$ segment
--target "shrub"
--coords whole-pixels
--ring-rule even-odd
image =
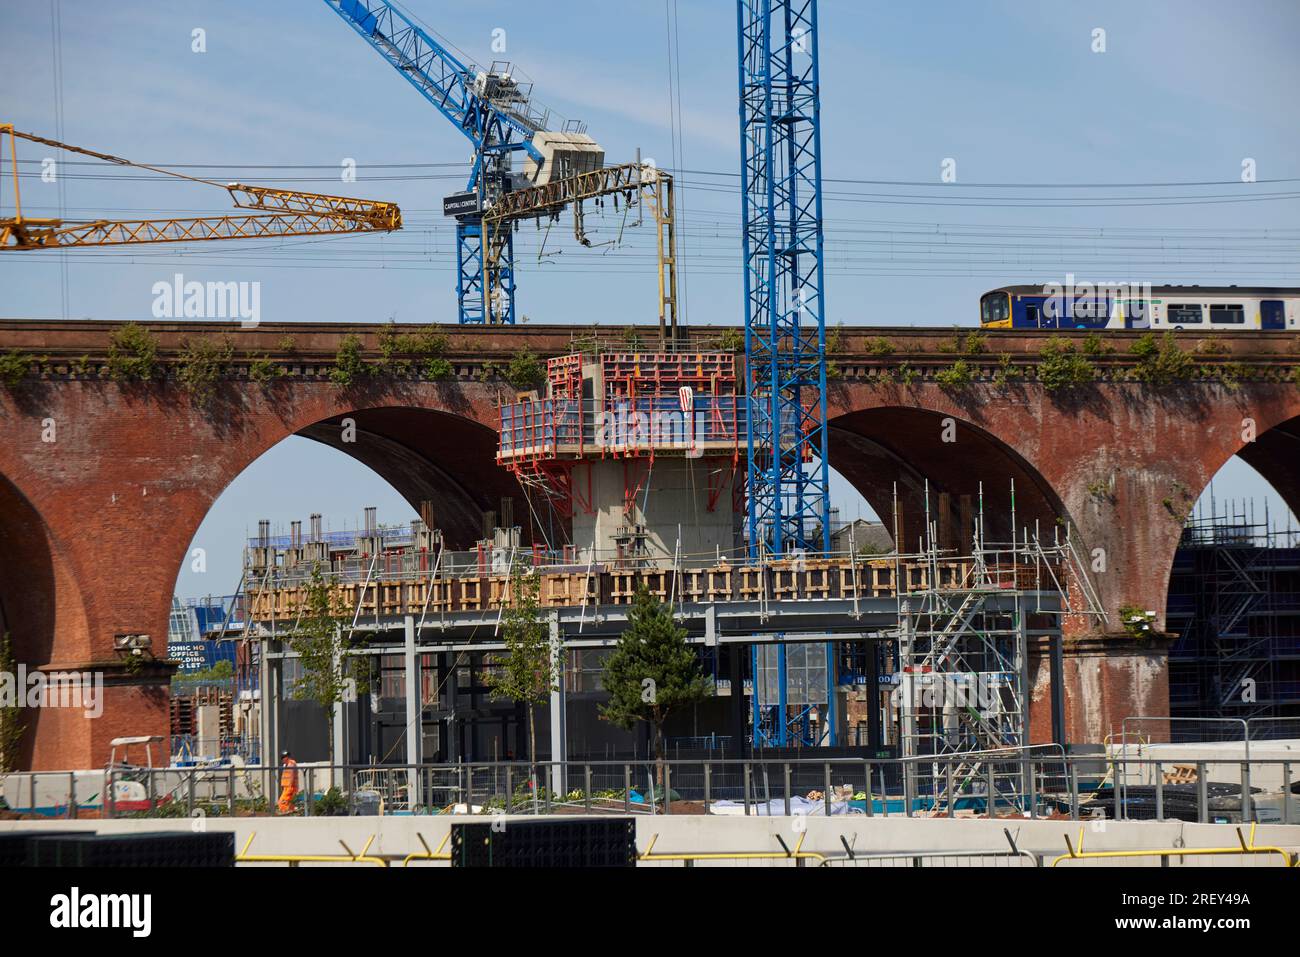
[[[1095,358],[1113,353],[1115,349],[1097,332],[1090,332],[1083,341],[1081,352],[1086,355]]]
[[[420,372],[424,379],[432,381],[442,381],[452,378],[454,374],[454,368],[449,360],[438,356],[427,358]]]
[[[999,356],[998,367],[993,376],[994,383],[1000,386],[1005,386],[1012,380],[1022,377],[1022,370],[1012,364],[1012,356],[1005,353]]]
[[[186,340],[181,351],[177,368],[177,378],[184,389],[198,401],[208,401],[212,396],[217,382],[233,357],[233,348],[228,339],[219,343],[211,338],[191,338]]]
[[[1095,370],[1088,358],[1076,352],[1073,343],[1061,340],[1050,340],[1041,348],[1038,370],[1039,380],[1050,393],[1084,384],[1093,381],[1095,377]]]
[[[158,372],[158,348],[156,339],[148,329],[131,322],[114,331],[110,336],[109,347],[108,368],[110,377],[116,381],[142,381],[154,378]]]
[[[513,354],[508,365],[503,373],[505,380],[517,390],[525,390],[539,388],[545,380],[545,368],[535,354],[525,348]]]
[[[361,342],[357,335],[349,334],[340,342],[335,361],[335,367],[330,374],[330,380],[341,387],[351,386],[365,376],[369,371],[362,357]]]
[[[953,365],[938,372],[935,376],[935,381],[943,388],[949,390],[965,388],[973,381],[974,376],[971,368],[964,359],[958,359]]]
[[[348,801],[336,785],[326,791],[313,801],[310,807],[311,816],[346,816],[348,809]]]
[[[1133,374],[1137,379],[1150,385],[1161,386],[1190,379],[1196,371],[1197,366],[1192,356],[1181,349],[1169,331],[1158,341],[1153,333],[1147,333],[1131,345],[1129,352],[1139,360]]]
[[[258,356],[250,356],[249,375],[253,381],[263,384],[268,383],[286,375],[286,370],[266,354]]]
[[[828,355],[833,354],[837,354],[843,351],[843,329],[842,324],[837,324],[826,337],[826,352]]]
[[[0,356],[0,383],[10,389],[14,388],[29,374],[32,357],[16,349],[14,349]]]
[[[863,350],[867,355],[885,357],[892,355],[894,351],[892,343],[883,337],[876,336],[867,339],[863,346]]]

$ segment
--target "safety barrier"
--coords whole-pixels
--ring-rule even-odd
[[[843,757],[783,759],[727,758],[713,752],[686,758],[537,762],[462,762],[451,764],[331,765],[301,762],[292,813],[299,816],[389,814],[586,812],[648,815],[690,812],[751,816],[857,814],[872,816],[1092,819],[1285,824],[1300,824],[1300,788],[1290,759],[1207,755],[1200,758],[1125,758],[1118,748],[1109,755],[1072,755],[1036,748],[900,759]],[[189,767],[145,768],[118,766],[102,771],[19,772],[3,776],[4,797],[11,811],[48,817],[245,817],[274,814],[281,768],[212,764]]]
[[[1084,830],[1080,829],[1076,847],[1071,842],[1067,834],[1064,838],[1068,853],[1056,857],[1052,863],[1053,869],[1065,860],[1125,859],[1149,857],[1158,857],[1162,859],[1205,856],[1240,855],[1279,855],[1284,867],[1293,868],[1300,866],[1300,853],[1293,853],[1277,846],[1255,846],[1254,841],[1256,824],[1252,823],[1249,840],[1244,836],[1240,827],[1235,828],[1240,843],[1237,847],[1203,848],[1124,849],[1102,851],[1087,851],[1083,850]]]

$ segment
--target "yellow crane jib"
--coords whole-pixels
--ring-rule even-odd
[[[0,218],[0,251],[135,244],[395,231],[402,226],[400,209],[393,203],[233,183],[223,184],[127,160],[15,130],[11,124],[0,124],[0,137],[9,133],[16,215]],[[107,162],[144,169],[225,189],[237,208],[263,211],[257,213],[150,220],[69,222],[61,219],[23,217],[15,147],[18,138],[98,158]]]

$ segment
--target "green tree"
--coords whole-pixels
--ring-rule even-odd
[[[18,766],[18,754],[24,730],[20,703],[16,699],[12,706],[0,704],[0,773],[7,773],[16,770]],[[17,682],[15,658],[9,633],[5,631],[0,637],[0,674],[9,675],[13,681]],[[22,694],[23,690],[15,687],[15,695]]]
[[[516,572],[511,577],[511,603],[502,611],[501,632],[505,650],[492,656],[492,668],[483,679],[494,697],[510,699],[525,704],[528,718],[530,768],[536,765],[536,708],[556,691],[562,678],[561,659],[551,645],[548,626],[541,618],[539,595],[540,580],[535,573],[524,574]]]
[[[711,682],[701,671],[696,651],[686,642],[686,631],[674,622],[670,609],[659,603],[643,585],[637,592],[628,614],[628,625],[604,665],[603,684],[610,697],[609,702],[599,708],[601,718],[629,731],[639,722],[648,722],[652,727],[658,780],[662,782],[662,763],[664,755],[663,727],[670,715],[707,698],[711,692]]]
[[[332,722],[335,707],[344,700],[350,682],[355,682],[357,694],[367,693],[369,684],[369,668],[363,659],[349,654],[352,644],[344,632],[347,611],[323,576],[319,564],[313,566],[299,622],[286,639],[289,649],[298,656],[301,671],[290,694],[294,699],[314,701],[325,710],[330,763],[334,761]]]

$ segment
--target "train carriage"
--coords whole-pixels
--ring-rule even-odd
[[[1031,285],[1006,286],[989,291],[981,297],[980,320],[983,328],[1088,329],[1149,329],[1182,331],[1251,330],[1277,331],[1300,330],[1300,288],[1279,287],[1197,286],[1115,286],[1078,284],[1063,287]]]

